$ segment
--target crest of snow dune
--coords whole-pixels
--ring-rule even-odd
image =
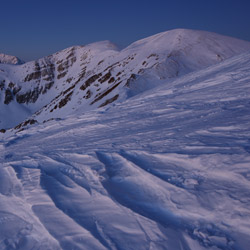
[[[22,64],[25,62],[20,59],[14,56],[4,54],[0,53],[0,63],[6,64],[10,64],[17,65]]]

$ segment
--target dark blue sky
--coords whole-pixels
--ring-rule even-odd
[[[39,58],[73,45],[81,45],[102,40],[109,40],[115,43],[121,47],[124,47],[137,40],[163,31],[178,28],[187,28],[211,31],[231,36],[250,41],[250,0],[138,0],[93,0],[89,1],[81,0],[63,0],[59,1],[55,0],[9,0],[7,1],[1,1],[0,10],[0,52],[15,55],[27,61]]]

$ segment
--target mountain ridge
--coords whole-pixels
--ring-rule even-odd
[[[63,117],[73,112],[82,112],[104,106],[116,101],[123,101],[129,97],[160,84],[165,84],[170,80],[182,75],[207,67],[244,52],[250,50],[250,43],[236,39],[208,32],[180,29],[160,33],[133,43],[123,50],[118,50],[116,46],[108,41],[94,43],[84,46],[73,46],[49,56],[17,66],[0,65],[1,108],[0,117],[7,117],[15,110],[15,106],[20,106],[20,118],[12,122],[0,120],[0,127],[6,128],[15,126],[33,114],[33,118],[41,122],[46,119]]]

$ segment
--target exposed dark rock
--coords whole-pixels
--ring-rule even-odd
[[[109,84],[114,82],[115,80],[115,78],[113,77],[111,77],[108,82]]]
[[[0,89],[1,91],[4,90],[5,86],[5,80],[4,80],[0,82]]]
[[[86,99],[88,99],[92,96],[92,92],[89,90],[85,93],[87,94],[83,97]]]
[[[23,94],[18,94],[16,95],[16,99],[18,103],[31,103],[29,102],[35,103],[38,98],[40,93],[41,93],[42,89],[43,88],[39,89],[37,86],[35,89],[31,91],[31,90]]]
[[[74,58],[71,58],[71,65],[73,65],[76,61],[76,57],[72,57]]]
[[[108,80],[111,76],[111,72],[109,72],[105,74],[102,78],[97,81],[101,83],[102,83]]]
[[[68,55],[66,59],[66,61],[62,62],[64,61],[60,61],[60,63],[57,68],[57,71],[60,73],[68,70],[68,68],[72,66],[76,61],[76,57],[71,57],[75,54],[72,53]]]
[[[13,99],[13,95],[10,89],[8,89],[10,88],[6,89],[5,93],[5,97],[4,104],[8,105]]]
[[[41,71],[41,76],[43,77],[48,75],[49,73],[47,69],[43,69],[45,70]]]
[[[54,79],[54,74],[52,78],[52,76],[49,76],[45,78],[42,79],[45,81],[53,81]]]
[[[113,68],[115,68],[113,67],[120,63],[119,61],[107,67],[104,71],[104,72],[109,70]]]
[[[19,129],[28,125],[32,125],[36,123],[38,123],[38,121],[33,119],[28,119],[30,120],[27,120],[21,123],[15,127],[15,129]]]
[[[86,72],[86,67],[87,69],[86,65],[85,68],[84,66],[80,74],[79,73],[79,77],[77,81],[76,80],[76,84],[80,82],[85,76]]]
[[[24,80],[25,82],[33,80],[37,80],[39,83],[42,79],[44,81],[48,81],[48,83],[43,87],[37,87],[33,90],[31,90],[25,93],[20,94],[16,94],[20,91],[20,88],[16,88],[15,93],[13,90],[13,94],[16,95],[16,99],[18,103],[28,103],[32,102],[32,103],[36,102],[36,101],[41,93],[44,94],[53,86],[55,74],[54,75],[55,68],[54,64],[49,61],[49,56],[48,58],[42,61],[36,61],[34,66],[35,70],[35,71],[27,75]]]
[[[67,61],[63,63],[58,66],[57,69],[58,72],[63,72],[68,66],[68,61]]]
[[[44,123],[55,120],[56,121],[60,121],[62,119],[60,118],[51,118],[47,120],[44,120],[43,123]]]
[[[41,72],[39,71],[35,72],[32,73],[27,75],[24,80],[25,82],[33,80],[36,80],[41,78]]]
[[[106,106],[107,105],[117,100],[119,96],[119,94],[115,95],[115,96],[111,98],[106,100],[104,103],[99,106],[100,107]]]
[[[99,65],[104,62],[104,60],[100,60],[102,61],[99,61],[97,65]]]
[[[81,57],[82,58],[79,60],[84,61],[88,58],[88,52],[85,52]]]
[[[100,77],[101,77],[102,74],[100,73],[95,75],[94,75],[90,77],[90,78],[86,80],[84,84],[79,88],[82,90],[84,90],[88,87]]]
[[[146,71],[143,69],[139,69],[138,72],[138,74],[141,74]]]
[[[42,94],[48,93],[46,92],[53,86],[54,82],[49,82],[51,83],[46,83],[42,92]]]
[[[50,110],[50,112],[53,112],[56,108],[57,110],[58,105],[55,105],[53,109]]]
[[[13,82],[10,82],[8,85],[9,88],[12,89],[16,86],[15,85]]]
[[[100,100],[105,96],[112,92],[122,81],[119,82],[109,89],[103,93],[99,94],[98,95],[95,100],[91,102],[91,105]]]
[[[60,60],[56,62],[56,64],[60,64],[64,61],[62,60]]]
[[[63,90],[62,95],[64,95],[74,88],[75,88],[76,84],[73,85],[64,91]],[[59,94],[58,98],[60,96]],[[56,96],[56,98],[57,98],[57,97]]]
[[[39,62],[35,62],[35,71],[30,74],[27,75],[24,80],[25,82],[33,80],[41,80],[41,77],[47,77],[43,79],[51,82],[54,78],[54,72],[55,68],[54,64],[53,64],[49,62],[43,62],[43,65],[41,69]]]
[[[72,76],[70,79],[69,77],[66,81],[67,83],[71,83],[72,79],[73,80]]]
[[[74,53],[71,49],[70,53],[66,58],[67,60],[75,55],[74,54]]]
[[[131,74],[131,75],[127,81],[125,85],[125,86],[129,87],[131,82],[132,81],[136,79],[136,75],[135,74]]]
[[[35,69],[36,71],[40,71],[41,70],[40,65],[36,60],[35,65]]]
[[[0,129],[0,133],[5,133],[7,131],[4,129]]]
[[[54,74],[55,68],[54,64],[50,63],[44,66],[47,68],[43,70],[41,74],[43,78],[43,80],[48,81],[53,81],[53,80],[55,76],[55,72]]]
[[[21,89],[21,87],[15,87],[13,90],[13,95],[15,96]]]
[[[151,57],[157,57],[157,54],[153,54],[155,53],[151,54],[147,57],[149,59]]]
[[[71,97],[73,93],[73,91],[70,92],[70,93],[65,96],[65,98],[64,98],[60,101],[58,105],[59,107],[60,108],[61,108],[66,105],[71,98]]]
[[[57,76],[57,78],[58,80],[64,77],[67,73],[68,72],[64,72],[60,74]]]

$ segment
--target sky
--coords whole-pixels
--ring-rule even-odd
[[[109,40],[122,49],[135,41],[161,32],[177,28],[183,28],[210,31],[250,41],[250,0],[128,0],[93,0],[89,1],[81,0],[9,0],[7,1],[1,1],[0,10],[0,53],[14,55],[26,61],[34,60],[51,54],[71,46],[78,45],[82,45],[104,40]]]

